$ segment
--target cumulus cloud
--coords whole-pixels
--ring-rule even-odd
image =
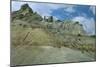
[[[71,7],[68,7],[64,10],[67,12],[71,13],[75,12],[75,10],[73,6],[69,6]]]
[[[95,20],[93,18],[89,18],[81,16],[76,16],[78,17],[75,17],[71,20],[75,21],[79,21],[82,25],[83,23],[83,26],[84,30],[88,33],[86,34],[94,35],[95,33]]]
[[[95,16],[96,13],[96,9],[95,11],[96,7],[94,6],[90,6],[90,9]]]

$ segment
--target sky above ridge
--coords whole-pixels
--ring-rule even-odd
[[[12,1],[12,11],[16,11],[20,9],[22,7],[20,6],[27,3],[30,7],[31,7],[34,12],[36,12],[42,16],[54,16],[54,18],[62,20],[68,20],[66,19],[74,21],[79,21],[82,25],[83,23],[84,30],[89,34],[95,35],[93,34],[95,34],[95,30],[96,18],[96,7],[92,5],[79,5],[65,4],[60,4],[48,3],[44,3],[30,2],[26,2]]]

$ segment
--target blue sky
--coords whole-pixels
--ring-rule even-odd
[[[89,34],[95,34],[95,30],[96,18],[96,9],[95,11],[96,7],[92,5],[77,5],[63,4],[59,4],[47,3],[43,3],[29,2],[19,2],[13,1],[12,4],[12,11],[15,11],[20,9],[21,5],[26,4],[26,3],[29,4],[29,5],[32,9],[35,13],[36,12],[42,16],[54,16],[55,19],[66,20],[68,19],[74,21],[79,21],[82,25],[83,23],[84,30]]]

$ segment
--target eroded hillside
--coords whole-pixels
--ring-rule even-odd
[[[45,62],[51,63],[53,60],[53,63],[58,63],[55,61],[61,62],[65,62],[82,61],[88,61],[95,60],[95,53],[96,49],[95,44],[95,35],[94,37],[90,36],[88,36],[83,28],[83,25],[78,22],[74,22],[70,20],[63,21],[59,20],[56,20],[52,17],[54,16],[48,16],[50,17],[44,16],[45,17],[40,16],[37,12],[35,12],[30,8],[28,4],[25,4],[21,6],[20,10],[12,12],[11,33],[11,42],[12,54],[15,54],[13,55],[12,55],[14,59],[12,60],[13,64],[20,64],[23,62],[23,63],[24,65],[27,62],[32,62],[30,63],[36,64],[37,61],[39,65],[40,64],[39,61],[43,61],[43,63],[47,63]],[[63,56],[64,57],[60,56],[54,61],[53,59],[49,61],[48,61],[50,56],[51,58],[61,54],[63,51]],[[44,59],[41,53],[42,51],[45,56],[47,56],[48,55],[49,56],[45,58],[48,60],[42,60]],[[69,58],[64,58],[68,56],[69,52],[74,52],[75,50],[76,54],[70,53]],[[24,59],[25,59],[24,63],[22,57],[22,55],[23,53],[25,53]],[[75,55],[77,54],[77,57],[73,58],[73,56],[71,58],[71,55]],[[17,59],[20,55],[21,58],[19,59]],[[36,57],[35,61],[34,59],[32,60],[32,58],[35,58]],[[55,54],[51,52],[53,52],[54,49]],[[26,59],[25,58],[26,57],[28,57],[29,59]],[[34,48],[38,48],[34,50],[33,50]],[[26,54],[29,53],[28,56]],[[15,60],[16,58],[17,60],[16,62]],[[82,59],[85,58],[85,60]],[[47,53],[47,55],[45,54]],[[79,59],[78,57],[79,55]],[[45,50],[47,51],[44,51]],[[57,52],[57,55],[56,54]],[[37,57],[38,56],[40,57]],[[63,60],[64,59],[66,60]],[[77,59],[79,60],[76,60]]]

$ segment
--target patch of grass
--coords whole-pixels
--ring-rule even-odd
[[[12,42],[11,40],[12,45],[18,46],[19,45],[38,45],[36,46],[41,45],[39,46],[44,45],[50,45],[50,42],[51,44],[53,40],[51,35],[48,34],[50,33],[45,32],[43,29],[39,28],[31,29],[33,28],[25,28],[19,26],[15,27],[12,27],[11,35],[12,33],[11,38]],[[29,31],[29,35],[28,33]],[[27,34],[28,34],[28,35],[27,36]]]

